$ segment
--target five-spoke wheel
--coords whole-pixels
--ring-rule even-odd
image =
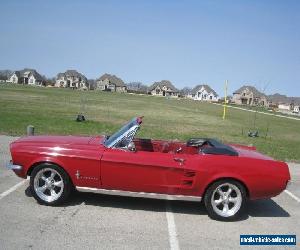
[[[55,165],[49,164],[42,164],[36,167],[35,167],[31,174],[30,183],[31,191],[34,197],[39,203],[47,205],[56,205],[60,203],[66,199],[70,192],[71,188],[71,183],[69,177],[62,168]]]
[[[205,205],[207,209],[209,216],[212,218],[220,220],[232,220],[238,218],[242,212],[246,199],[246,192],[244,186],[238,182],[233,180],[222,180],[214,183],[210,186],[206,192],[204,199]]]

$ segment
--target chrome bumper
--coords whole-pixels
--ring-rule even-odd
[[[14,170],[22,170],[23,168],[23,166],[19,165],[12,164],[14,163],[11,161],[6,165],[7,169]]]

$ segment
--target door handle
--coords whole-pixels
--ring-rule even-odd
[[[185,161],[185,159],[181,158],[174,158],[174,162],[175,161],[180,163],[181,166]]]

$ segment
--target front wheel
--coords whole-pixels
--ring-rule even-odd
[[[66,200],[70,193],[72,185],[69,177],[63,169],[55,165],[51,164],[41,164],[33,169],[30,179],[30,186],[31,192],[33,196],[40,204],[47,205],[56,205],[60,204]]]
[[[241,215],[244,209],[246,201],[246,192],[244,186],[238,182],[233,180],[221,180],[212,184],[207,190],[204,198],[204,202],[209,216],[212,218],[217,220],[230,221],[238,219]]]

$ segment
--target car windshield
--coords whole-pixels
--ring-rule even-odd
[[[108,147],[113,146],[113,145],[115,141],[118,141],[118,138],[122,137],[127,131],[138,124],[137,119],[138,118],[133,118],[131,121],[126,124],[118,131],[112,135],[107,139],[105,140],[104,145]]]

